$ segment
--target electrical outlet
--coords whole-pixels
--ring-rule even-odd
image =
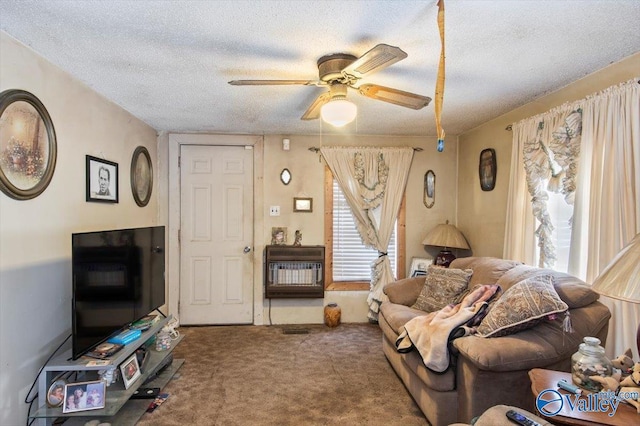
[[[270,216],[279,216],[280,214],[280,206],[270,206]]]

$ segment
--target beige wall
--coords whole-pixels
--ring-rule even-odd
[[[439,223],[449,220],[455,223],[456,209],[456,173],[457,143],[453,137],[448,141],[444,153],[436,152],[436,138],[363,136],[293,136],[280,135],[265,137],[264,150],[265,169],[264,174],[264,239],[255,244],[266,244],[270,242],[272,227],[287,226],[289,233],[289,244],[293,243],[293,233],[298,229],[303,233],[303,245],[324,245],[323,193],[324,189],[324,163],[320,161],[318,154],[308,151],[310,147],[338,145],[343,146],[407,146],[423,148],[421,152],[415,152],[406,191],[406,252],[409,269],[411,257],[423,257],[428,254],[421,243],[427,231]],[[367,322],[366,291],[328,291],[323,299],[271,300],[271,322],[276,323],[323,323],[323,305],[335,301],[342,309],[342,322]],[[436,202],[433,208],[427,210],[422,201],[424,175],[431,168],[436,174]],[[293,213],[293,198],[298,196],[313,197],[313,213]],[[291,171],[293,178],[287,187],[280,182],[279,175],[285,166]],[[278,217],[268,216],[271,205],[279,205],[282,214]],[[290,139],[290,151],[282,151],[282,141],[285,137]],[[269,323],[268,308],[269,301],[265,301],[265,323]]]
[[[24,399],[40,367],[51,353],[71,333],[71,236],[72,232],[152,225],[158,224],[157,181],[150,204],[144,208],[137,207],[131,192],[129,169],[133,152],[138,145],[147,146],[152,158],[156,158],[156,131],[71,77],[4,33],[0,31],[0,90],[23,89],[37,96],[49,112],[56,132],[58,151],[55,173],[48,188],[37,198],[25,201],[16,201],[0,192],[0,425],[26,424],[27,408]],[[85,158],[87,154],[119,163],[119,204],[90,203],[85,201]]]
[[[267,324],[323,323],[323,306],[334,301],[342,307],[342,322],[367,322],[367,291],[326,291],[324,299],[264,299],[263,286],[262,257],[264,246],[271,242],[271,227],[288,227],[288,244],[292,244],[294,231],[299,229],[303,235],[303,245],[324,245],[324,163],[319,161],[319,155],[308,149],[325,145],[365,146],[402,146],[421,147],[423,151],[415,153],[407,185],[406,228],[406,252],[409,265],[412,257],[424,257],[427,253],[421,243],[426,231],[437,224],[446,220],[455,221],[457,143],[453,140],[448,141],[445,152],[437,153],[435,146],[435,138],[351,136],[329,136],[269,135],[256,144],[243,142],[254,146],[254,167],[262,168],[255,171],[254,198],[255,239],[254,244],[254,324]],[[159,138],[160,146],[167,145],[172,146],[179,141],[197,143],[233,144],[246,137],[238,136],[171,134],[168,138],[164,135]],[[436,205],[431,209],[427,209],[422,202],[423,180],[425,172],[430,169],[436,173]],[[170,311],[175,315],[178,277],[175,259],[169,265],[169,277]],[[313,197],[313,213],[293,213],[293,197]],[[177,151],[162,147],[160,151],[160,164],[170,164],[177,161]],[[285,186],[280,180],[280,173],[286,167],[292,174],[291,184]],[[280,216],[269,216],[269,206],[280,206]],[[161,216],[176,217],[180,212],[171,212],[173,203],[169,202],[169,213],[163,211]],[[285,137],[290,139],[290,151],[282,150],[282,141]],[[162,181],[167,170],[165,166],[160,172]]]
[[[511,163],[512,132],[505,129],[508,125],[528,117],[545,112],[568,101],[578,100],[611,86],[640,76],[640,52],[632,56],[585,77],[553,93],[549,94],[486,123],[464,134],[459,137],[458,215],[458,225],[469,241],[474,255],[502,257],[507,199]],[[496,149],[497,165],[497,177],[495,190],[488,192],[481,191],[479,183],[478,166],[480,152],[487,147]]]

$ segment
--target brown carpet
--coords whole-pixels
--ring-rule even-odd
[[[145,413],[138,425],[346,425],[428,425],[427,421],[384,357],[381,346],[381,331],[376,324],[342,324],[335,328],[318,325],[292,326],[242,326],[180,327],[184,338],[174,351],[175,358],[185,358],[185,363],[171,382],[162,390],[171,396],[152,413]],[[307,330],[308,334],[287,334],[283,330]]]

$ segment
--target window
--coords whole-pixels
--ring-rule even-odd
[[[571,220],[573,213],[573,206],[566,202],[563,194],[546,191],[549,197],[547,201],[547,210],[554,228],[552,232],[551,239],[555,248],[556,261],[551,269],[561,272],[568,272],[568,267],[572,229]],[[539,260],[539,248],[536,244],[536,260]]]
[[[326,281],[328,290],[360,290],[369,289],[371,270],[371,263],[377,258],[378,254],[376,250],[364,246],[356,229],[350,209],[343,194],[327,167],[325,183],[325,225],[326,247]],[[403,278],[404,276],[404,200],[389,246],[388,252],[394,276],[400,278],[396,272],[400,270]]]

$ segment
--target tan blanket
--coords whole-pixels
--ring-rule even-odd
[[[470,333],[472,329],[464,326],[473,321],[479,316],[483,316],[488,306],[488,302],[500,288],[496,285],[484,285],[476,288],[465,297],[462,302],[455,305],[449,305],[438,311],[414,318],[408,321],[396,341],[397,352],[405,353],[411,351],[414,347],[418,350],[426,367],[435,372],[444,372],[449,367],[450,359],[448,345],[450,340]]]

